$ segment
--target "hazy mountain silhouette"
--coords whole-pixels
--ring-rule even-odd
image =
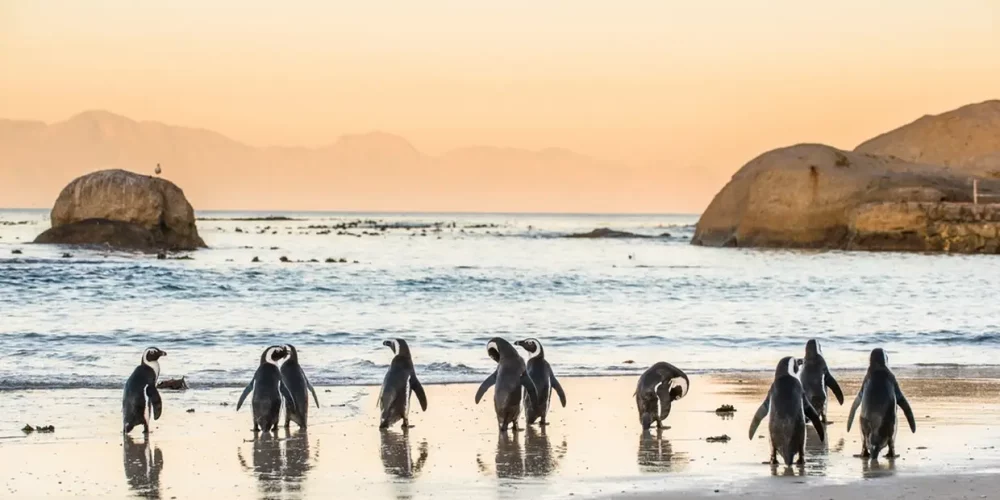
[[[63,122],[48,124],[35,121],[0,120],[0,207],[48,207],[70,180],[85,173],[104,168],[121,168],[151,174],[157,162],[163,166],[163,176],[180,185],[197,209],[408,210],[553,211],[656,211],[666,209],[665,198],[649,173],[604,162],[568,150],[553,148],[537,151],[490,147],[459,148],[439,156],[424,155],[402,137],[382,132],[344,135],[325,147],[253,147],[208,130],[135,120],[106,111],[94,110],[80,113]]]

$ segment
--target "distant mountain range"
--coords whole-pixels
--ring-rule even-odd
[[[402,137],[381,132],[343,136],[327,146],[316,148],[249,146],[212,131],[133,119],[105,111],[86,111],[62,122],[49,124],[35,121],[0,120],[0,207],[49,207],[60,191],[72,178],[98,169],[117,168],[152,174],[157,163],[162,165],[164,177],[178,183],[197,209],[500,211],[615,212],[657,212],[678,210],[677,195],[691,204],[690,187],[666,181],[674,171],[631,168],[602,161],[564,149],[527,150],[491,147],[458,148],[439,156],[424,155]],[[705,199],[719,179],[705,179]],[[688,178],[698,178],[695,172],[679,172]]]

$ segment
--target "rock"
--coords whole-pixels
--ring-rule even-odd
[[[186,413],[195,413],[195,409],[194,408],[190,408],[186,410]]]
[[[607,228],[598,228],[586,233],[574,233],[565,235],[564,238],[586,238],[590,239],[611,238],[637,238],[646,239],[660,237],[670,237],[669,233],[665,233],[659,236],[655,236],[645,235],[622,231],[618,231]]]
[[[325,263],[336,263],[337,261],[336,259],[332,258],[327,258],[326,260],[325,258]]]
[[[921,236],[911,236],[897,230],[900,223],[911,229],[916,222],[912,215],[890,214],[885,208],[877,214],[868,212],[876,205],[886,203],[920,203],[934,206],[943,202],[971,206],[971,186],[968,174],[945,167],[911,163],[899,159],[838,150],[825,145],[805,144],[770,151],[756,158],[739,170],[713,200],[698,222],[691,244],[712,246],[857,249],[870,250],[927,250],[928,245]],[[886,245],[873,236],[882,232],[903,237],[904,241]],[[1000,180],[980,178],[980,189],[1000,192]]]
[[[189,387],[184,376],[179,379],[169,379],[161,381],[157,384],[157,389],[176,390],[185,390],[189,389]]]
[[[937,115],[927,115],[913,122],[864,142],[855,148],[855,152],[895,157],[906,161],[942,165],[967,174],[990,177],[1000,177],[1000,100],[992,100],[976,104],[972,104]]]
[[[59,195],[51,212],[52,227],[37,237],[35,243],[99,245],[122,249],[152,252],[159,250],[194,250],[206,246],[197,231],[193,209],[180,188],[166,180],[116,169],[99,171],[79,177],[68,184]]]
[[[23,253],[22,250],[18,249],[14,249],[10,252],[15,255],[19,255]]]
[[[706,438],[706,442],[711,443],[727,443],[732,439],[728,435],[724,434],[719,436],[714,436]]]
[[[72,258],[72,254],[68,253],[64,253],[60,256],[65,259],[68,258]]]
[[[724,404],[715,410],[716,413],[732,413],[736,412],[735,406],[727,404]]]
[[[156,256],[158,260],[165,260],[167,257],[166,253],[161,252],[156,254]]]
[[[55,429],[53,425],[39,426],[31,426],[30,424],[26,424],[22,429],[22,432],[29,434],[34,432],[43,433],[52,433]]]
[[[256,263],[260,262],[260,259],[256,256],[254,256],[251,261],[252,263]]]
[[[280,262],[287,263],[291,261],[285,256],[281,256],[279,259]]]
[[[41,233],[33,242],[40,244],[58,244],[96,246],[110,247],[115,249],[143,251],[154,251],[160,247],[152,232],[138,225],[129,223],[104,219],[89,219],[83,221],[75,222],[54,227]]]

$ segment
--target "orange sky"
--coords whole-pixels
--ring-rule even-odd
[[[614,162],[659,170],[665,183],[685,183],[700,170],[725,177],[761,151],[798,142],[823,142],[844,148],[924,115],[1000,96],[1000,3],[993,0],[842,2],[827,7],[797,0],[743,1],[503,1],[340,2],[172,1],[167,2],[0,0],[0,117],[59,121],[86,109],[107,109],[133,118],[208,128],[253,145],[322,145],[345,133],[385,130],[406,137],[420,150],[434,155],[468,144],[531,148],[562,147]],[[706,204],[715,190],[698,195]]]

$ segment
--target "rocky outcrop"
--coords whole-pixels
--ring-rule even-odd
[[[62,190],[51,212],[52,227],[37,237],[35,243],[100,245],[123,249],[146,251],[171,250],[192,250],[206,246],[197,231],[193,209],[180,188],[166,180],[121,170],[104,170],[82,176],[74,180]]]
[[[973,180],[977,181],[982,201],[1000,201],[1000,181],[990,168],[992,159],[1000,157],[1000,101],[992,101],[921,120],[862,144],[854,151],[844,151],[818,144],[805,144],[769,151],[744,165],[714,198],[698,222],[692,244],[710,246],[816,248],[866,250],[931,251],[996,253],[1000,205],[973,205]]]
[[[937,115],[927,115],[911,123],[866,141],[855,148],[857,152],[896,157],[907,161],[943,165],[969,174],[1000,178],[1000,100],[992,100],[981,103],[969,105]]]

